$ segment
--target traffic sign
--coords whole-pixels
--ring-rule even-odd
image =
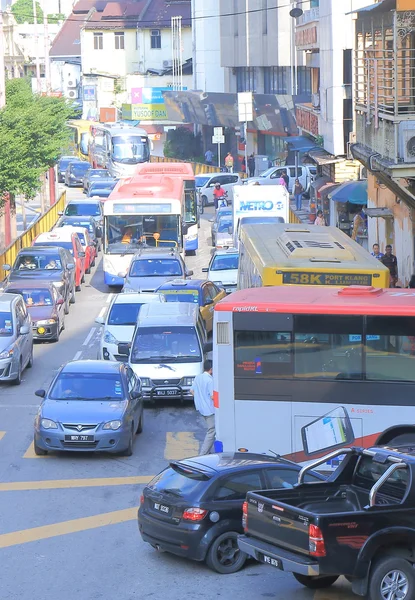
[[[214,132],[214,136],[222,136],[223,134],[223,128],[221,127],[215,127],[213,128]]]
[[[225,136],[223,135],[213,135],[212,138],[212,143],[215,144],[224,144],[225,142]]]

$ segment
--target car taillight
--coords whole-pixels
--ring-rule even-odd
[[[143,493],[140,497],[140,505],[143,505],[144,503],[144,497]]]
[[[203,520],[206,515],[207,515],[208,511],[197,507],[192,507],[184,510],[182,518],[185,520],[196,522]]]
[[[243,503],[242,512],[242,525],[245,532],[247,532],[248,526],[248,504],[246,501]]]
[[[311,524],[309,526],[309,550],[311,555],[317,557],[322,557],[326,556],[326,552],[324,539],[323,534],[319,526]]]

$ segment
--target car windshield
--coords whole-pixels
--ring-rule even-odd
[[[2,337],[11,336],[13,333],[13,327],[12,316],[10,312],[0,312],[0,336]]]
[[[272,167],[263,172],[260,176],[261,177],[268,177],[275,171],[275,167]]]
[[[108,319],[108,325],[117,326],[135,326],[141,306],[144,304],[142,303],[135,303],[127,304],[123,303],[121,304],[113,304]]]
[[[66,170],[69,164],[75,160],[76,160],[75,157],[74,158],[60,159],[59,164],[59,168],[62,170]]]
[[[195,328],[188,326],[176,326],[170,327],[142,327],[138,330],[134,339],[131,358],[132,363],[153,363],[160,364],[164,362],[201,362],[201,351]]]
[[[51,306],[53,303],[53,299],[51,294],[49,290],[40,288],[38,289],[8,289],[8,292],[22,295],[27,307],[36,306]]]
[[[224,210],[219,209],[216,220],[218,220],[223,217],[227,216],[231,216],[232,215],[232,211],[228,209],[222,209]]]
[[[90,136],[89,132],[82,132],[80,136],[80,150],[83,155],[87,157],[88,155],[88,148]]]
[[[95,400],[124,400],[124,394],[121,379],[119,373],[69,373],[61,372],[54,384],[48,396],[54,400],[86,400],[90,401]]]
[[[223,219],[221,219],[218,224],[218,233],[228,233],[230,229],[231,231],[232,229],[232,221]]]
[[[63,220],[60,224],[61,227],[65,226],[82,227],[88,230],[89,233],[93,235],[94,233],[94,228],[93,224],[89,221],[67,220]]]
[[[91,170],[88,174],[88,178],[91,179],[95,179],[99,178],[108,177],[110,176],[109,171],[108,171],[104,169],[91,169]]]
[[[121,136],[114,136],[112,139],[112,157],[115,162],[126,164],[135,164],[149,160],[149,143],[146,137],[139,135],[123,135]]]
[[[72,203],[68,204],[65,210],[64,214],[67,216],[100,216],[100,208],[98,202],[81,202],[79,203]]]
[[[16,261],[14,266],[14,270],[58,270],[62,269],[60,257],[58,254],[49,255],[51,254],[34,254],[32,255],[27,255],[19,257]],[[48,244],[41,244],[46,245],[56,246],[59,244],[53,243]]]
[[[129,275],[131,277],[151,277],[174,276],[181,276],[183,274],[180,262],[176,259],[141,259],[132,262]]]
[[[74,163],[71,167],[72,172],[77,175],[84,175],[90,168],[90,167],[89,163],[83,162],[85,163]]]
[[[166,302],[183,302],[199,304],[199,291],[196,289],[170,289],[162,290],[161,288],[160,292],[165,295]]]
[[[192,493],[192,499],[197,490],[205,488],[206,475],[203,473],[196,470],[182,469],[180,468],[180,464],[176,464],[175,468],[169,467],[164,470],[151,480],[148,486],[151,489],[163,493],[170,493],[179,497],[184,497]]]
[[[228,255],[219,255],[215,256],[210,267],[210,271],[233,270],[238,269],[239,254],[232,254]]]
[[[198,187],[203,187],[210,179],[210,177],[195,176],[195,186]]]

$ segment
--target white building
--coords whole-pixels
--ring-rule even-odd
[[[221,66],[220,5],[220,0],[192,0],[192,23],[193,45],[193,89],[208,92],[225,92],[225,69]]]

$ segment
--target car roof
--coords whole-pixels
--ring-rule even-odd
[[[113,304],[125,304],[144,303],[157,302],[162,295],[157,293],[119,293],[114,297]],[[160,300],[163,301],[163,299]]]
[[[64,241],[72,241],[72,238],[76,233],[73,228],[68,226],[64,227],[61,227],[49,232],[43,233],[38,236],[35,241],[34,240],[35,245],[41,245],[42,242],[50,242],[57,241],[55,242]]]
[[[70,200],[66,206],[66,207],[72,204],[79,204],[86,203],[90,204],[92,202],[98,203],[100,201],[98,200],[93,201],[92,199],[85,197],[81,197],[83,198],[79,198]],[[70,215],[73,216],[77,216],[75,215]]]
[[[5,293],[0,293],[0,311],[8,311],[10,310],[10,306],[15,299],[21,298],[21,294],[16,294],[4,292]]]
[[[61,222],[66,221],[78,221],[82,220],[83,221],[91,221],[89,222],[95,223],[95,221],[93,217],[89,215],[84,216],[80,215],[73,215],[69,216],[65,215],[61,217],[59,221]]]
[[[203,279],[184,279],[178,278],[166,282],[161,285],[157,290],[180,289],[186,288],[189,289],[198,289],[209,280]]]
[[[42,254],[52,254],[61,253],[64,249],[58,246],[44,246],[40,245],[32,246],[20,250],[16,258],[22,255],[33,255],[42,252]]]
[[[179,252],[173,248],[141,248],[132,258],[133,261],[142,258],[150,259],[151,258],[181,258]]]
[[[6,293],[10,289],[47,289],[51,290],[54,287],[53,284],[48,281],[45,281],[41,279],[37,279],[33,280],[19,280],[13,281],[8,283],[5,289]]]
[[[78,360],[76,361],[70,361],[64,365],[62,371],[66,373],[113,373],[119,372],[123,364],[118,362],[112,361],[90,360]]]
[[[198,306],[191,303],[173,302],[159,303],[153,303],[145,304],[141,309],[138,318],[137,325],[142,327],[161,326],[193,326],[197,321],[199,310]]]
[[[75,160],[79,160],[76,156],[72,155],[64,155],[66,156],[61,156],[59,159],[59,161],[64,160],[70,160],[74,159]]]
[[[299,471],[301,467],[297,465],[282,461],[276,457],[269,456],[260,454],[236,452],[237,453],[224,453],[210,454],[187,459],[183,459],[176,462],[181,465],[185,465],[202,470],[207,470],[219,473],[223,473],[225,471],[238,470],[242,467],[252,467],[268,465],[269,466],[282,466],[295,469]]]
[[[236,254],[239,255],[239,251],[235,248],[229,248],[225,249],[217,249],[212,256],[212,258],[219,255],[224,256],[222,255],[227,255],[231,254],[232,255]]]

